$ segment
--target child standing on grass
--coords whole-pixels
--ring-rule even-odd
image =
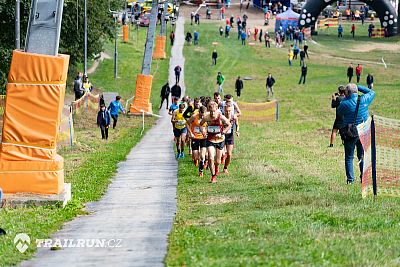
[[[102,138],[103,139],[107,140],[108,138],[108,130],[111,123],[111,115],[109,111],[107,110],[105,105],[103,104],[101,104],[100,109],[97,116],[97,123],[98,127],[100,127]]]

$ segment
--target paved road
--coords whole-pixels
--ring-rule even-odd
[[[52,251],[48,248],[41,248],[34,259],[23,262],[20,266],[158,266],[162,266],[167,250],[167,238],[171,229],[176,210],[177,162],[174,157],[170,119],[164,107],[160,113],[163,117],[157,123],[143,138],[139,144],[130,152],[126,161],[119,164],[118,171],[105,196],[98,202],[88,204],[88,210],[92,212],[91,215],[79,217],[68,223],[51,238],[70,239],[96,239],[117,240],[118,243],[111,241],[110,245],[115,246],[117,243],[121,247],[95,248],[64,248],[60,250]],[[182,50],[184,42],[184,18],[179,18],[177,23],[175,44],[172,49],[170,72],[176,64],[184,65]],[[170,74],[170,79],[174,80],[174,73]]]

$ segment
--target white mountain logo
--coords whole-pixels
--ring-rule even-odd
[[[14,239],[14,244],[19,252],[23,253],[27,250],[29,246],[31,241],[29,236],[27,234],[23,233],[20,233],[16,235]]]

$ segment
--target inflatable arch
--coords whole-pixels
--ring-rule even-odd
[[[397,16],[396,12],[394,8],[391,4],[389,0],[360,0],[370,6],[377,14],[380,20],[382,29],[386,27],[390,36],[397,34]],[[331,4],[337,2],[330,0],[308,0],[302,8],[300,15],[299,22],[299,27],[301,28],[314,26],[319,15],[325,7]]]

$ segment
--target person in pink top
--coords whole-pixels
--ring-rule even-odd
[[[258,30],[259,32],[258,28],[255,28],[254,31],[254,38],[255,42],[257,40]]]
[[[362,74],[362,67],[359,63],[356,68],[356,71],[357,83],[359,83],[361,74]]]

